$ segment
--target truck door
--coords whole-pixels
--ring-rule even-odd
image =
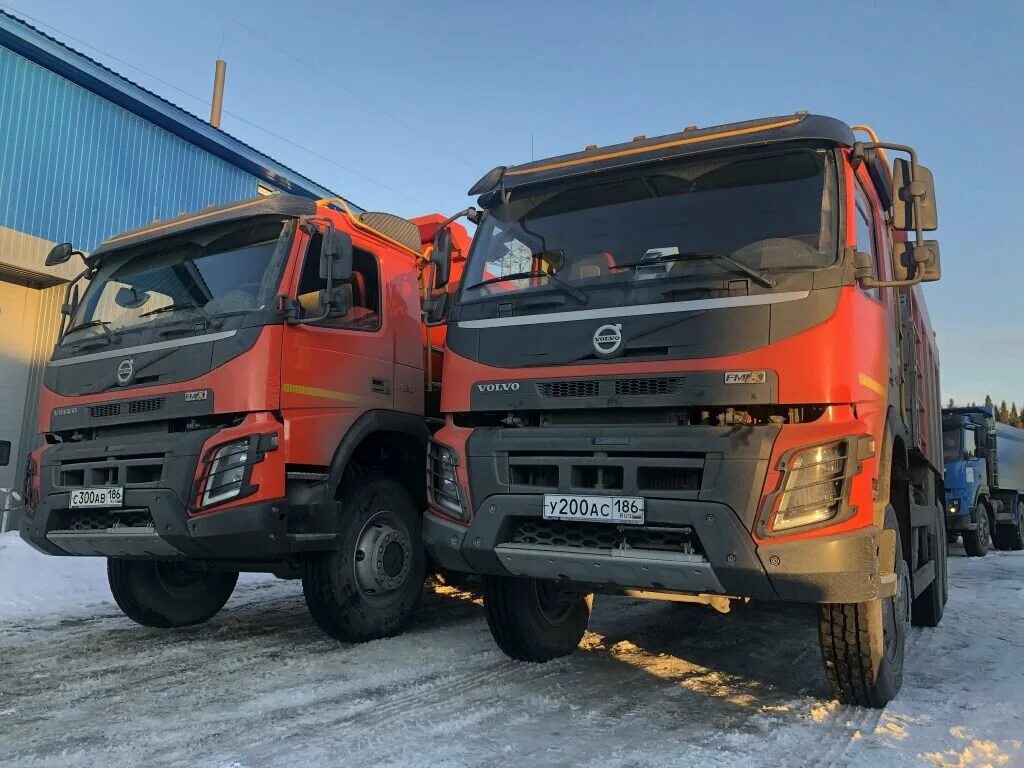
[[[357,245],[354,250],[353,275],[351,282],[352,308],[344,316],[327,319],[319,323],[286,325],[284,329],[281,384],[281,407],[289,427],[289,463],[321,465],[328,462],[349,425],[366,410],[393,408],[393,331],[384,310],[381,270],[378,255]],[[311,318],[319,315],[318,294],[326,283],[319,273],[320,234],[309,238],[303,259],[289,295],[298,300],[300,317]]]

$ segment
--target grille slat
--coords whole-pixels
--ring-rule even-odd
[[[652,550],[690,554],[698,553],[699,544],[693,531],[689,528],[671,529],[638,527],[626,529],[604,524],[565,522],[538,519],[525,521],[519,525],[512,536],[511,543],[526,544],[537,546],[567,547],[605,550],[622,549]]]
[[[89,407],[89,413],[91,418],[106,418],[121,415],[122,403],[114,403],[112,404],[104,404]]]
[[[544,398],[565,398],[594,397],[599,396],[600,382],[595,380],[579,380],[575,381],[556,381],[537,383],[537,393]]]
[[[137,414],[157,411],[163,408],[166,397],[156,397],[131,401],[128,404],[128,414]]]
[[[619,379],[615,381],[615,395],[620,396],[644,396],[676,394],[682,389],[683,379],[674,377],[658,377],[656,378],[639,378]]]
[[[96,531],[109,529],[117,525],[127,527],[146,527],[152,525],[152,517],[150,511],[143,509],[129,509],[127,510],[85,510],[73,512],[69,518],[68,529],[75,531]]]

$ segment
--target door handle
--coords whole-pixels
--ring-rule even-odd
[[[388,380],[372,377],[371,380],[371,389],[373,393],[390,394],[390,383]]]

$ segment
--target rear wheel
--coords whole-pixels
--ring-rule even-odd
[[[1001,524],[996,526],[993,532],[993,542],[998,550],[1018,551],[1024,549],[1024,531],[1022,527],[1024,523],[1024,504],[1017,503],[1016,512],[1016,522],[1005,525]]]
[[[304,562],[303,591],[312,618],[324,632],[338,640],[360,642],[399,634],[408,626],[422,593],[425,576],[425,553],[422,546],[420,516],[410,496],[398,482],[384,476],[371,476],[356,480],[344,489],[345,497],[341,507],[341,544],[335,551],[309,554]]]
[[[964,531],[963,536],[966,554],[971,557],[983,557],[988,553],[990,545],[990,535],[991,527],[987,508],[984,503],[979,502],[976,508],[976,525],[974,530]]]
[[[846,704],[880,708],[886,705],[901,689],[903,678],[905,649],[911,621],[911,590],[909,568],[904,559],[897,521],[893,507],[886,509],[885,528],[895,532],[895,562],[896,592],[892,597],[854,604],[825,604],[820,606],[819,641],[826,672],[836,698]]]
[[[203,623],[217,614],[231,596],[238,577],[237,572],[206,572],[182,562],[107,559],[108,582],[117,605],[128,618],[143,626],[161,628],[181,627]]]
[[[543,662],[570,654],[576,649],[588,626],[593,596],[565,591],[554,582],[529,578],[513,578],[489,576],[484,579],[484,604],[488,625],[496,643],[506,655],[522,661]]]
[[[944,527],[944,517],[942,507],[937,507],[934,527],[927,534],[927,555],[930,561],[934,563],[934,579],[912,602],[912,624],[919,626],[934,627],[938,625],[943,615],[948,596],[947,545]]]

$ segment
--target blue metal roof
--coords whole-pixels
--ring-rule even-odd
[[[276,188],[294,194],[319,199],[338,195],[205,121],[0,9],[0,45],[86,89]]]

